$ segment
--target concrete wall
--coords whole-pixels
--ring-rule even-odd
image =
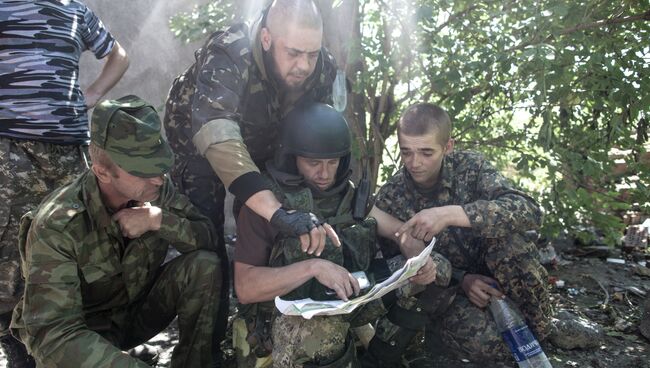
[[[105,98],[115,98],[130,94],[135,94],[151,102],[162,115],[165,99],[173,79],[190,65],[194,61],[193,53],[201,45],[202,41],[186,44],[175,38],[169,28],[168,23],[170,16],[182,11],[190,11],[195,5],[205,3],[209,0],[82,0],[97,14],[109,30],[126,50],[130,59],[130,67],[122,79]],[[82,89],[87,87],[101,71],[103,60],[97,61],[92,53],[87,52],[82,56],[80,71]]]

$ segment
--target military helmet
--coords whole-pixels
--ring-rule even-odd
[[[343,115],[332,107],[322,103],[309,103],[297,107],[288,114],[281,122],[281,149],[287,154],[318,159],[341,158],[350,154],[351,148],[351,140],[348,125]]]
[[[348,173],[350,165],[351,147],[350,131],[347,122],[342,114],[329,105],[321,103],[310,102],[297,106],[280,121],[280,146],[276,153],[274,162],[276,167],[285,173],[297,174],[295,160],[296,156],[319,159],[341,158],[337,172],[337,179],[343,179],[343,174]]]

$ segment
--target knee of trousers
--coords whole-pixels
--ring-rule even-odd
[[[219,256],[213,252],[202,250],[191,252],[178,257],[178,259],[181,263],[178,268],[179,274],[184,274],[187,281],[186,287],[191,289],[195,287],[204,288],[209,285],[213,287],[221,287],[222,281],[221,262]]]
[[[537,248],[533,243],[526,241],[520,234],[515,234],[507,238],[500,239],[490,243],[486,252],[486,266],[490,272],[499,283],[506,287],[511,284],[521,280],[530,286],[535,286],[534,284],[546,285],[545,279],[547,276],[547,272],[539,262]]]
[[[508,356],[508,350],[494,321],[490,316],[488,312],[472,305],[468,300],[460,300],[453,304],[448,312],[441,321],[439,330],[443,343],[458,355],[465,357],[473,361],[492,360],[502,360]]]

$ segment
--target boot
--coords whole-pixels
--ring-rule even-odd
[[[360,360],[362,368],[399,368],[404,367],[403,360],[403,355],[406,350],[418,331],[401,327],[397,329],[388,342],[384,341],[377,336],[373,337],[366,351]]]
[[[36,365],[34,359],[27,352],[25,346],[11,335],[6,335],[0,338],[0,344],[7,360],[7,368],[35,368]]]

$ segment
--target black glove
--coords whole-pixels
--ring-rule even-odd
[[[320,225],[321,223],[317,217],[312,213],[299,212],[297,211],[289,213],[284,208],[278,208],[272,216],[269,223],[279,230],[283,234],[291,236],[298,236],[309,233],[314,228]]]

